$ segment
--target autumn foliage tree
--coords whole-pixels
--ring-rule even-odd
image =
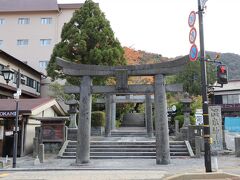
[[[125,64],[125,60],[123,55],[124,51],[119,42],[115,37],[109,22],[105,17],[104,13],[100,9],[98,5],[91,0],[86,0],[82,7],[78,10],[76,10],[73,16],[69,22],[64,24],[61,35],[61,41],[57,44],[56,44],[52,53],[50,61],[48,65],[47,70],[48,75],[53,79],[60,78],[56,71],[60,68],[56,65],[56,57],[61,57],[67,60],[75,63],[84,64],[107,65],[120,65]],[[68,82],[72,84],[75,84],[74,78],[67,78]]]

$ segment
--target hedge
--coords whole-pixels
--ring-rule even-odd
[[[105,112],[99,111],[93,111],[91,114],[91,125],[92,127],[96,127],[103,126],[104,128],[105,124],[105,120],[106,122],[105,116]]]

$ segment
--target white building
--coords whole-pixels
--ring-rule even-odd
[[[41,72],[46,73],[45,70],[50,59],[51,54],[55,44],[59,42],[62,29],[64,23],[70,20],[75,10],[80,8],[82,4],[58,4],[56,0],[0,0],[0,48],[9,54],[26,63],[33,68]]]

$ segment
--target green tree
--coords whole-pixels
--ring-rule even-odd
[[[185,70],[180,73],[176,76],[176,82],[181,83],[183,83],[183,87],[185,92],[187,92],[191,95],[201,95],[201,68],[200,61],[197,61],[193,62],[189,62],[186,67]],[[216,69],[215,65],[211,63],[207,63],[207,72],[208,84],[212,84],[215,82],[216,78]]]
[[[56,100],[64,102],[71,99],[71,95],[64,93],[64,87],[60,84],[58,82],[54,82],[49,85],[49,89],[51,93],[52,94],[49,94],[50,97],[54,97]]]
[[[107,65],[119,65],[126,64],[124,57],[124,51],[120,44],[120,42],[115,38],[109,22],[105,17],[104,13],[100,9],[98,5],[91,0],[86,0],[82,7],[78,10],[76,10],[73,16],[69,22],[64,24],[61,35],[61,42],[55,45],[50,61],[47,68],[47,73],[53,80],[60,77],[58,73],[54,70],[58,70],[59,68],[56,64],[56,57],[61,57],[67,60],[75,63],[84,64]],[[66,78],[69,83],[73,84],[77,84],[78,80],[71,78]]]

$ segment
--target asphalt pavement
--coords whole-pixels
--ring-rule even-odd
[[[173,175],[191,173],[205,173],[204,157],[198,158],[192,158],[188,157],[171,159],[170,164],[166,165],[157,165],[155,159],[92,159],[89,164],[81,165],[75,165],[75,159],[61,159],[57,158],[57,155],[51,154],[46,154],[44,163],[36,163],[36,160],[30,155],[18,158],[17,159],[17,168],[11,168],[11,158],[9,158],[10,164],[1,169],[0,170],[0,178],[7,179],[53,179],[57,177],[60,179],[69,179],[73,180],[75,177],[82,180],[89,179],[163,179]],[[226,133],[226,142],[229,150],[224,151],[217,156],[212,156],[212,168],[214,172],[223,172],[238,175],[240,180],[240,157],[236,157],[234,153],[234,141],[231,140],[240,134],[232,133]],[[2,158],[1,161],[6,161],[6,158]]]

